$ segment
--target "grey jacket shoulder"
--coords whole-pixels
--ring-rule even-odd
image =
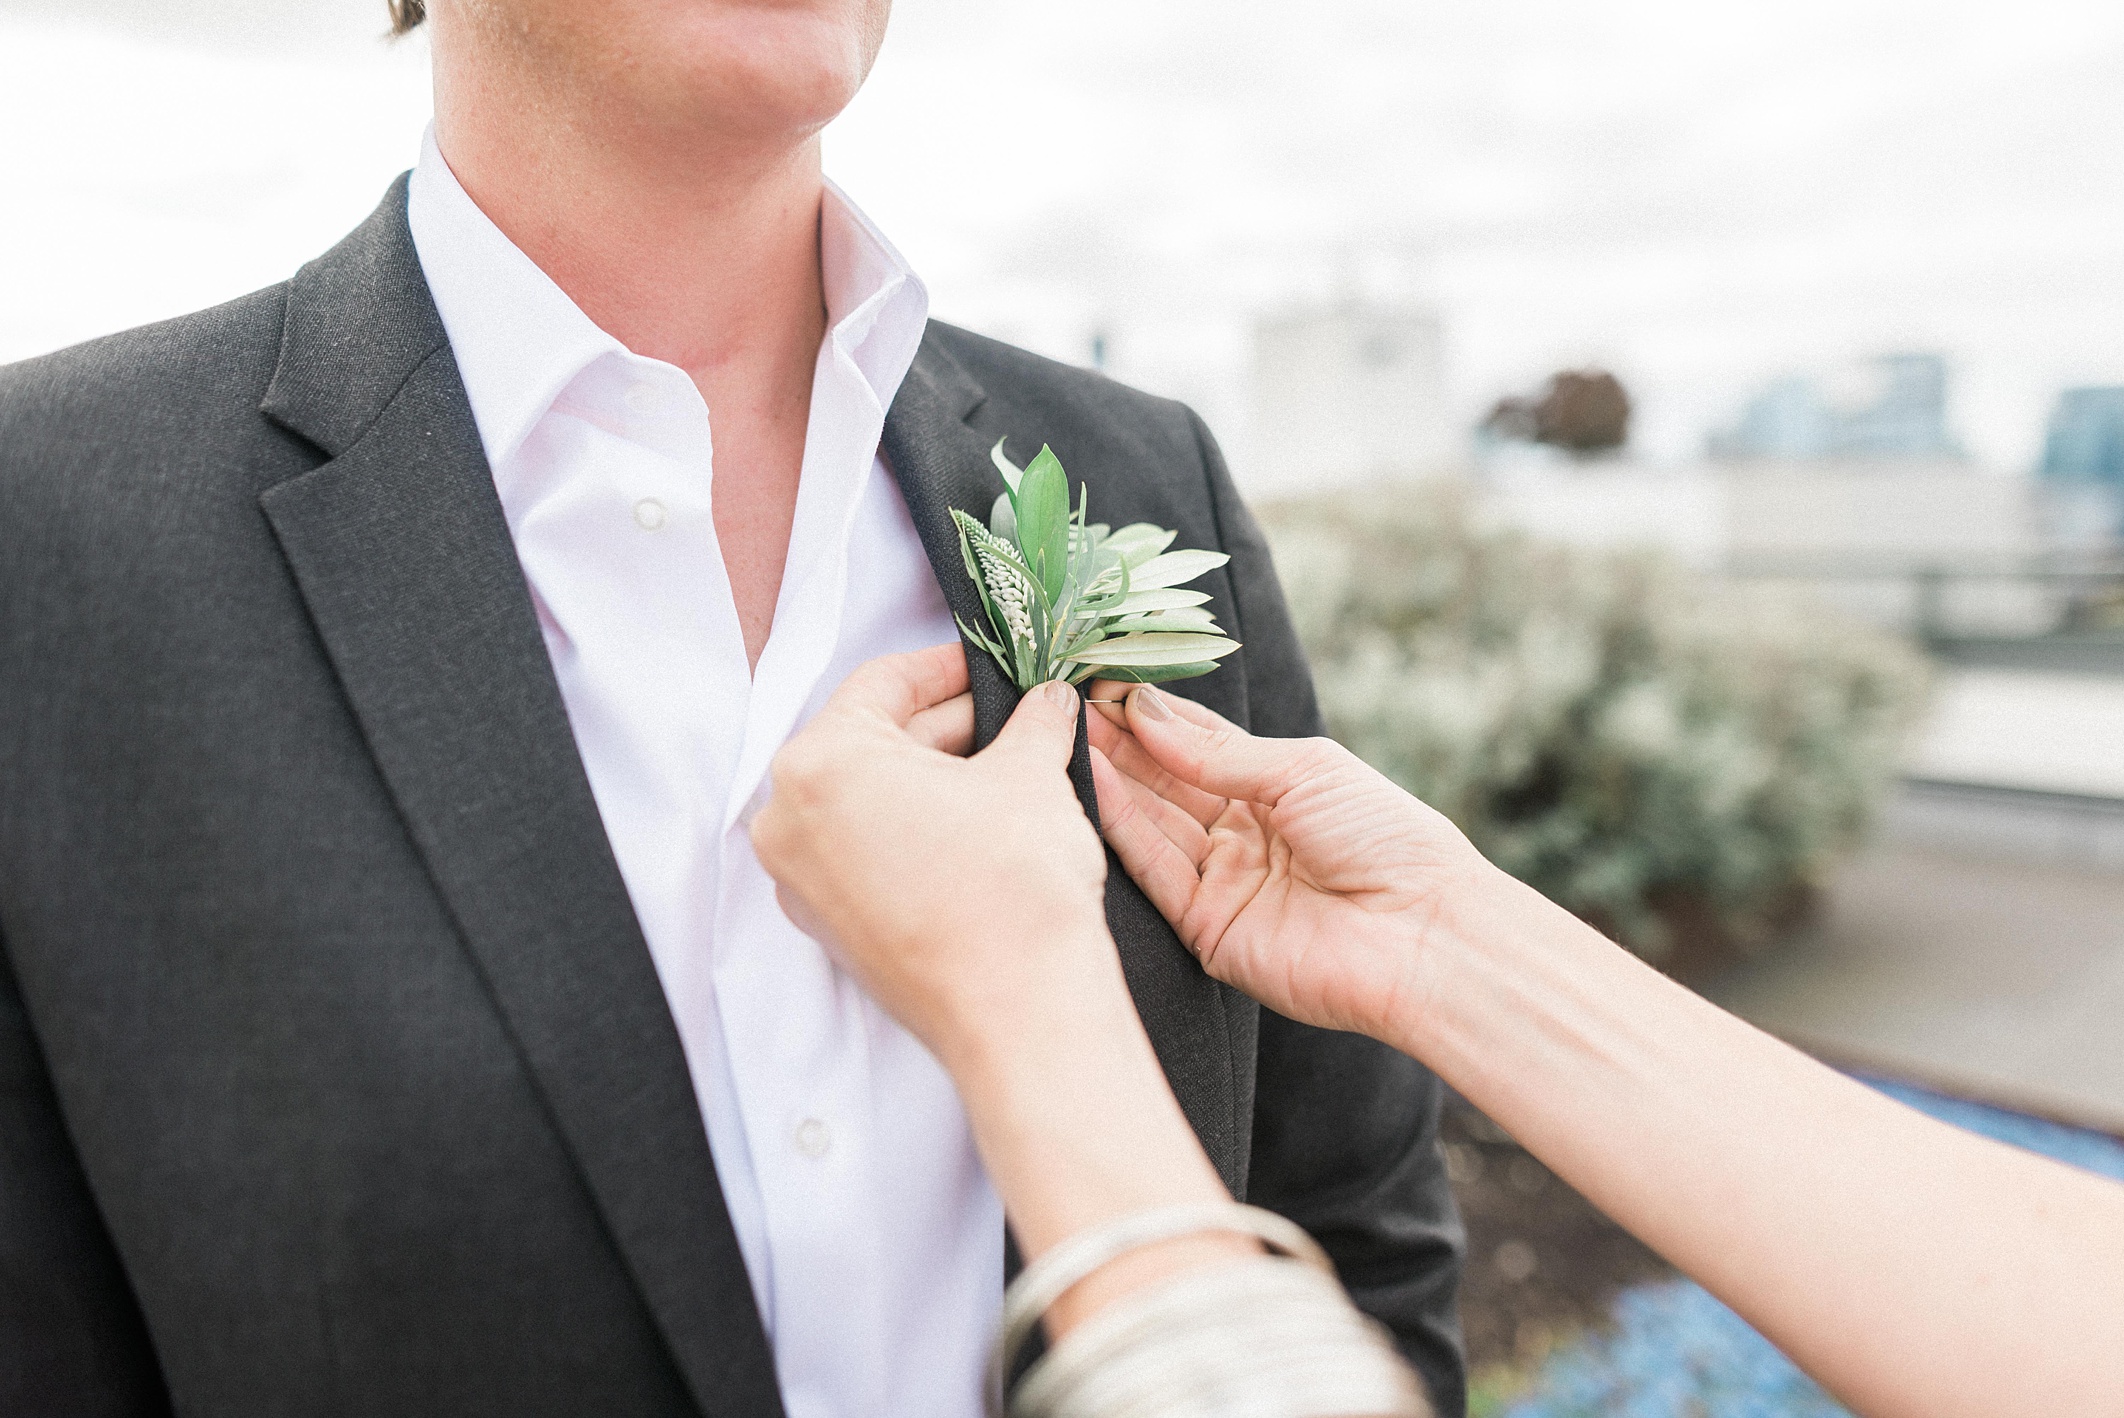
[[[1046,358],[1007,343],[933,320],[929,338],[956,362],[988,396],[1016,412],[1030,414],[1067,464],[1069,447],[1103,448],[1117,441],[1136,446],[1127,450],[1141,455],[1131,465],[1141,473],[1183,468],[1200,477],[1208,448],[1201,421],[1186,404],[1137,390],[1096,371]],[[1019,450],[1027,457],[1037,449]]]
[[[1186,404],[1144,392],[1121,383],[1098,371],[1051,359],[1010,344],[934,319],[929,326],[931,337],[983,387],[994,391],[1037,386],[1048,401],[1062,409],[1078,408],[1087,416],[1111,417],[1118,412],[1135,418],[1183,424],[1192,416]]]
[[[84,452],[113,443],[132,446],[226,435],[239,424],[253,423],[278,358],[287,294],[285,282],[200,312],[115,334],[0,368],[0,465],[19,475],[22,464],[73,448]]]
[[[104,582],[178,564],[207,548],[198,539],[239,507],[254,514],[259,490],[316,464],[317,451],[259,414],[279,356],[286,288],[276,286],[199,313],[150,325],[0,368],[0,578],[11,584],[18,573],[33,586],[56,575]]]

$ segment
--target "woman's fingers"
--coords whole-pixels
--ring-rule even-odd
[[[1093,697],[1106,709],[1110,711],[1114,722],[1125,729],[1128,725],[1128,708],[1131,697],[1136,691],[1150,687],[1133,683],[1100,680],[1094,682],[1087,690],[1088,697]],[[1175,694],[1158,696],[1165,706],[1199,726],[1209,729],[1235,728],[1231,722],[1213,710],[1186,697]]]
[[[1321,769],[1325,740],[1259,739],[1202,707],[1178,697],[1161,695],[1150,685],[1140,685],[1129,694],[1126,709],[1131,734],[1148,759],[1182,785],[1204,793],[1274,806],[1283,794]]]
[[[1192,863],[1199,870],[1208,857],[1211,849],[1209,830],[1194,817],[1130,776],[1116,770],[1136,805]]]
[[[1123,867],[1160,913],[1177,926],[1184,919],[1199,887],[1201,877],[1195,864],[1144,812],[1111,762],[1095,748],[1091,755],[1093,774],[1099,797],[1103,836]]]
[[[1022,757],[1035,765],[1065,771],[1074,751],[1076,717],[1080,709],[1080,697],[1076,689],[1060,681],[1048,681],[1027,691],[993,742],[979,755],[982,760],[997,761]]]
[[[865,663],[850,674],[832,698],[840,706],[878,714],[905,728],[922,712],[944,704],[968,692],[969,676],[963,645],[954,642],[915,652],[885,656]]]
[[[1117,727],[1102,713],[1091,716],[1088,726],[1092,745],[1104,752],[1117,770],[1184,812],[1204,828],[1212,825],[1225,810],[1226,800],[1179,780],[1148,754],[1125,727]]]
[[[971,752],[974,738],[974,711],[971,694],[961,694],[951,699],[917,712],[907,725],[907,734],[926,747],[963,758]]]

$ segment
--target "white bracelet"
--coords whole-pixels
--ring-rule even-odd
[[[1102,1309],[1074,1330],[1031,1369],[1008,1406],[1014,1418],[1301,1418],[1311,1415],[1380,1415],[1384,1418],[1415,1418],[1430,1411],[1382,1328],[1360,1314],[1344,1293],[1327,1256],[1303,1230],[1273,1213],[1231,1202],[1165,1208],[1121,1218],[1071,1238],[1026,1269],[1009,1289],[991,1375],[990,1412],[1000,1414],[1009,1370],[1044,1313],[1064,1292],[1109,1262],[1133,1250],[1185,1235],[1223,1231],[1256,1236],[1276,1253],[1192,1269]]]
[[[1249,1234],[1282,1253],[1333,1276],[1333,1264],[1309,1234],[1275,1213],[1233,1202],[1176,1205],[1132,1214],[1080,1233],[1054,1247],[1025,1269],[1008,1289],[992,1373],[998,1394],[1024,1344],[1047,1310],[1069,1289],[1110,1262],[1134,1250],[1182,1236],[1210,1232]]]

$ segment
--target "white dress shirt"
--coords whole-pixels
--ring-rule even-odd
[[[409,214],[416,247],[463,379],[595,797],[672,1010],[791,1418],[973,1418],[1002,1291],[1004,1222],[950,1081],[935,1061],[783,916],[747,835],[773,754],[856,666],[875,656],[949,642],[958,635],[894,481],[877,455],[885,414],[914,357],[927,317],[927,293],[896,251],[837,189],[827,190],[820,235],[829,326],[817,359],[794,524],[770,637],[754,671],[749,665],[713,522],[713,415],[686,372],[631,352],[599,328],[478,209],[451,173],[430,135],[412,180]]]

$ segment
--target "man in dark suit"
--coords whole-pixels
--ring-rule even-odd
[[[948,638],[954,612],[977,621],[948,509],[985,513],[997,490],[988,447],[1054,445],[1103,522],[1153,521],[1233,560],[1199,584],[1243,650],[1185,690],[1260,734],[1316,734],[1319,716],[1264,545],[1203,426],[1188,410],[936,322],[898,253],[819,174],[816,133],[862,82],[883,30],[884,1],[444,0],[436,8],[437,129],[419,167],[356,232],[289,282],[219,308],[0,371],[0,1413],[971,1415],[1005,1261],[1001,1219],[941,1072],[775,911],[745,840],[770,753],[860,658]],[[1323,1240],[1359,1303],[1390,1326],[1448,1414],[1465,1402],[1453,1311],[1459,1239],[1435,1137],[1437,1082],[1396,1053],[1276,1018],[1207,979],[1120,870],[1107,905],[1130,987],[1181,1105],[1234,1193],[1287,1213]],[[994,735],[1016,690],[972,654],[978,740]]]

